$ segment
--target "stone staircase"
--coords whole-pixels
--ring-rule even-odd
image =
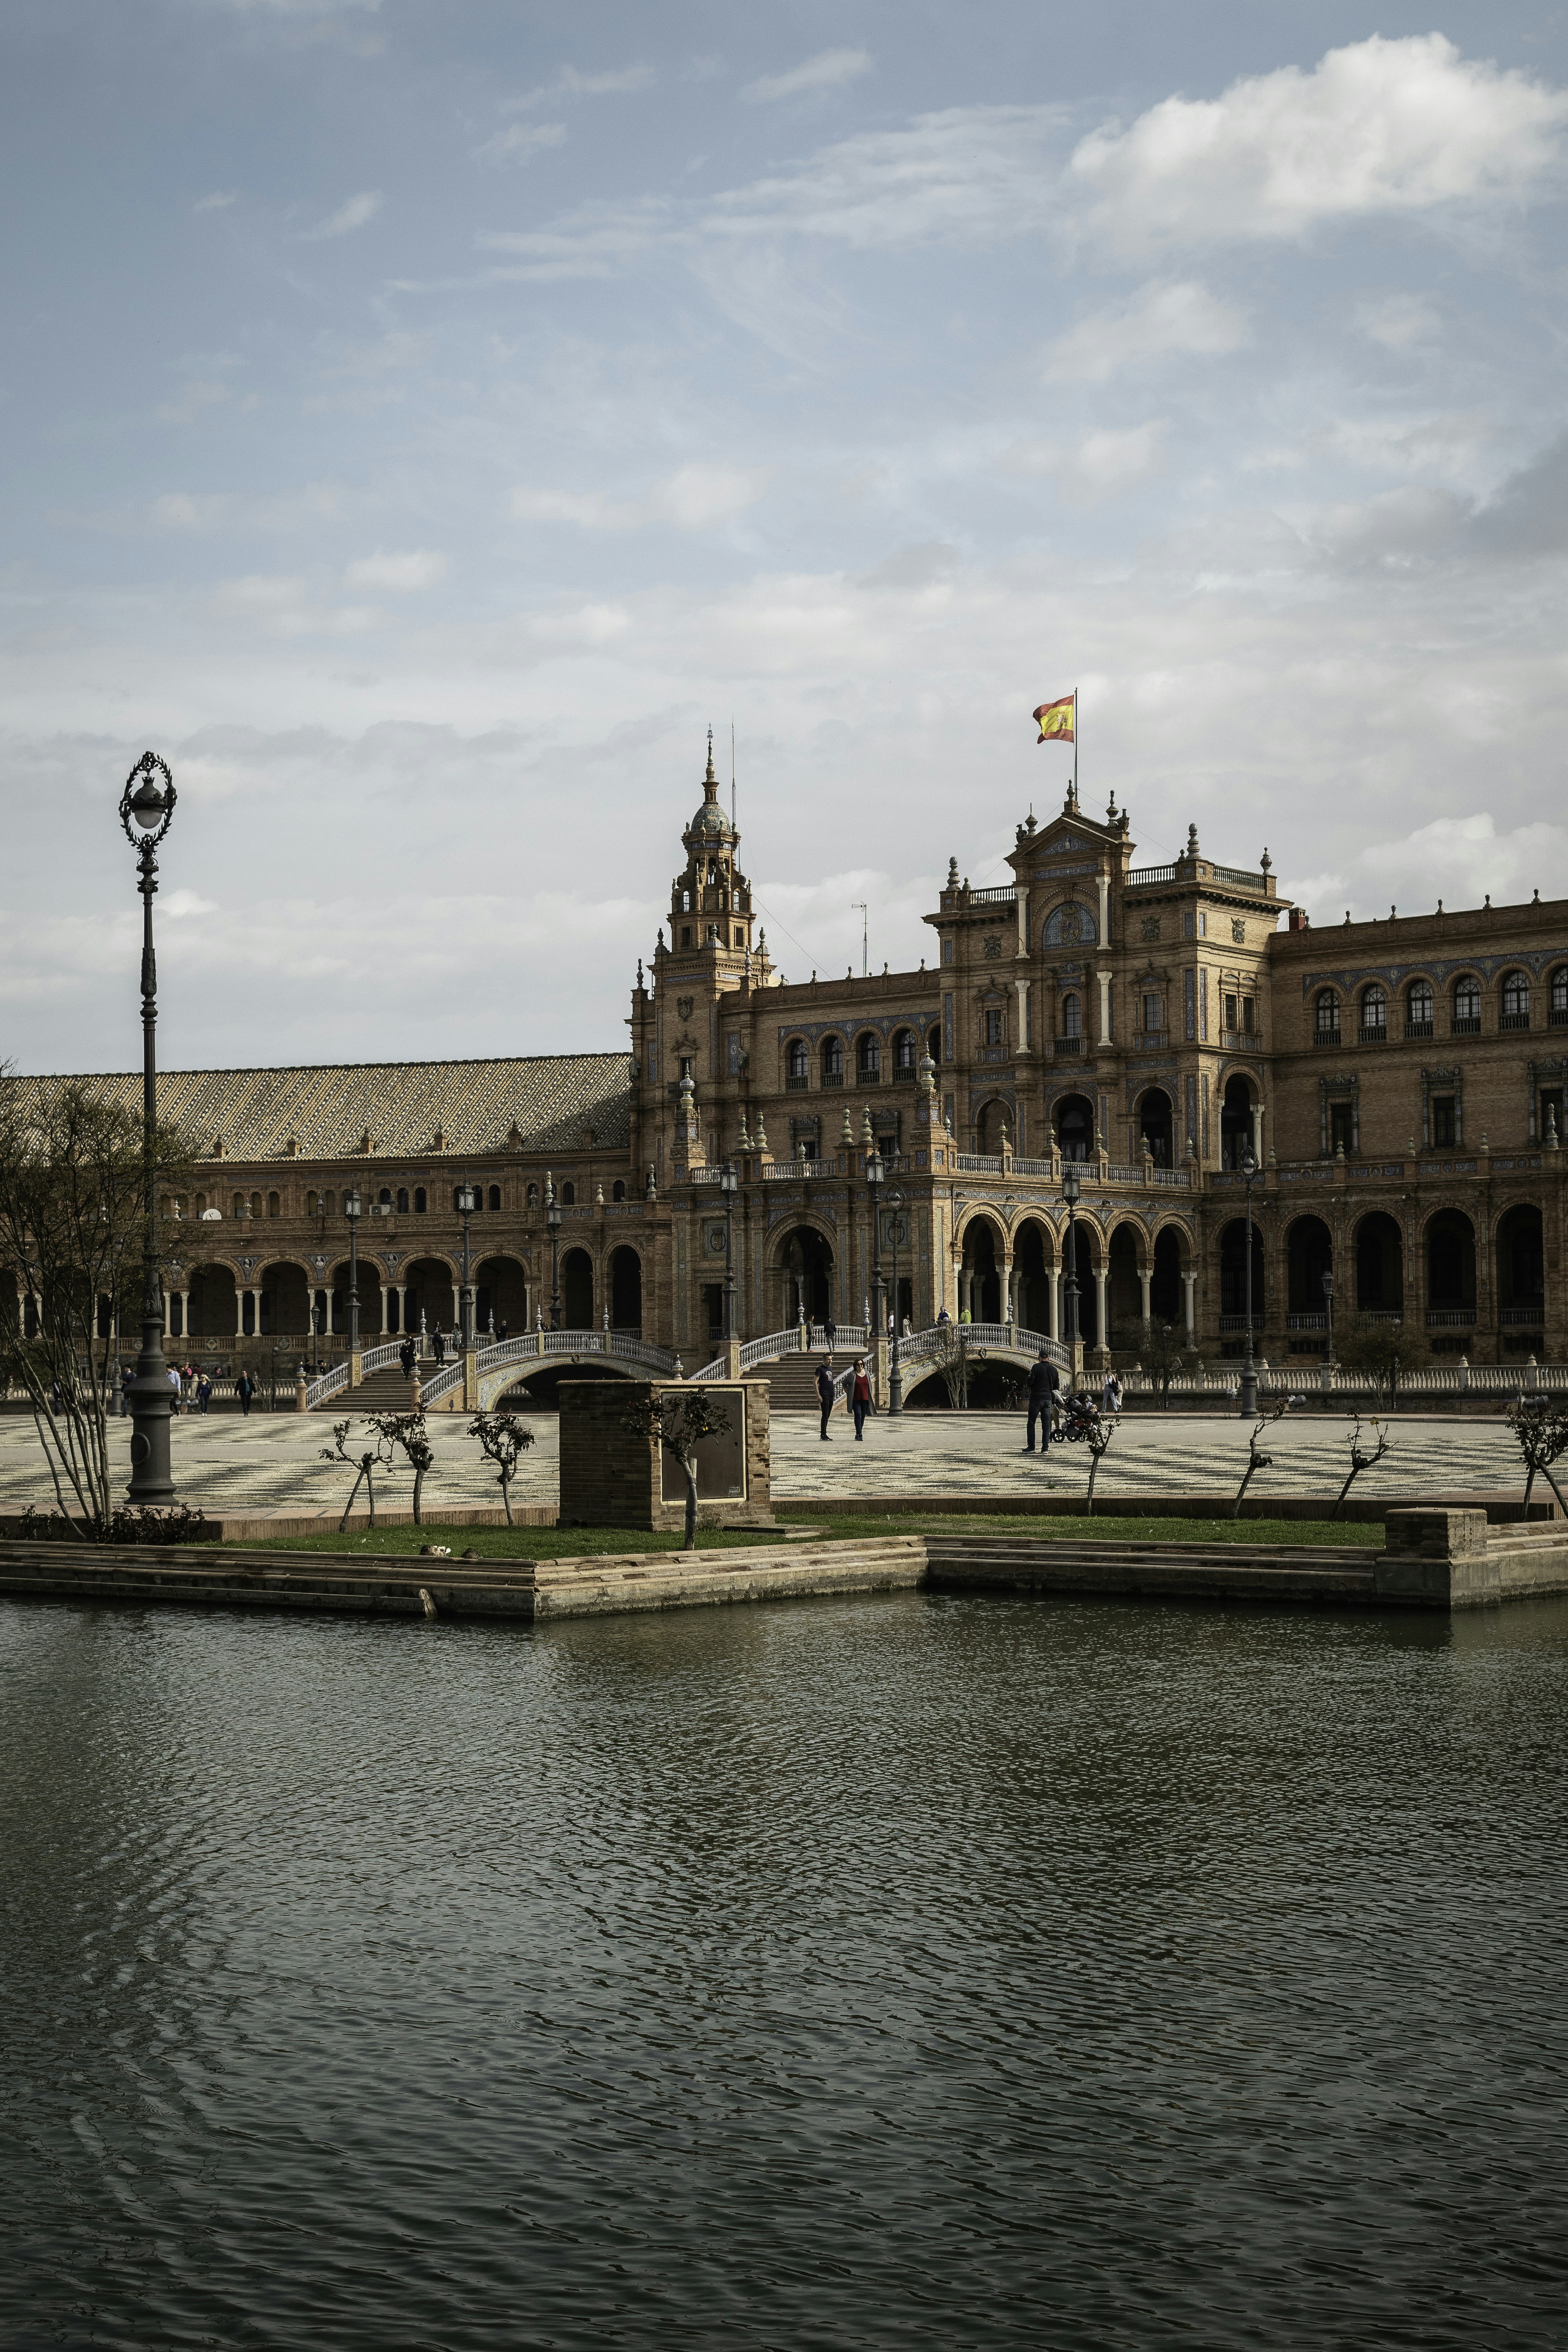
[[[405,1412],[413,1410],[413,1385],[404,1375],[401,1367],[395,1362],[366,1376],[358,1385],[331,1402],[333,1407],[348,1397],[354,1411],[367,1413],[386,1414]],[[426,1356],[418,1366],[422,1381],[430,1380],[438,1369],[433,1357]]]
[[[821,1411],[816,1385],[824,1350],[815,1350],[805,1355],[794,1354],[767,1362],[748,1377],[765,1377],[770,1386],[770,1412],[796,1412],[817,1413]],[[853,1365],[858,1350],[836,1349],[831,1360],[836,1376]],[[868,1370],[875,1379],[874,1356],[867,1353]]]

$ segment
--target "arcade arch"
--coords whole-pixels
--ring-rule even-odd
[[[816,1226],[802,1223],[784,1232],[774,1248],[774,1265],[782,1285],[782,1324],[787,1326],[804,1318],[808,1324],[820,1324],[827,1318],[833,1308],[834,1253],[826,1236]]]

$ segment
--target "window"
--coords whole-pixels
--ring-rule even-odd
[[[574,1181],[568,1181],[563,1184],[560,1196],[563,1205],[575,1205],[575,1191]]]
[[[1226,992],[1224,1001],[1224,1024],[1226,1031],[1235,1033],[1238,1026],[1238,999],[1235,993]],[[1145,1026],[1151,1025],[1146,1022]]]
[[[745,944],[745,934],[743,929],[737,927],[734,931],[733,941],[735,949],[742,949]]]
[[[826,1087],[842,1087],[844,1080],[844,1050],[842,1041],[836,1037],[829,1037],[823,1042],[820,1057],[822,1084]]]
[[[612,1200],[616,1202],[624,1202],[626,1199],[626,1186],[623,1180],[616,1180],[612,1188]]]
[[[205,1215],[208,1205],[206,1196],[203,1193],[198,1192],[195,1196],[195,1214],[199,1218]],[[312,1193],[310,1200],[314,1202],[315,1197]]]
[[[1250,997],[1244,997],[1242,1003],[1242,1029],[1244,1034],[1250,1035],[1255,1032],[1255,1000]]]
[[[231,1214],[237,1219],[242,1215],[244,1211],[244,1197],[240,1192],[237,1192],[232,1194],[231,1206]]]
[[[952,964],[953,961],[953,943],[951,939],[943,940],[942,950],[942,961],[945,964]]]
[[[879,1039],[872,1033],[864,1033],[858,1042],[858,1071],[861,1080],[875,1080],[879,1077],[880,1052]]]
[[[694,1077],[694,1056],[681,1056],[679,1064],[679,1076],[681,1080]]]
[[[1003,1043],[1003,1015],[1000,1009],[986,1009],[984,1014],[984,1041],[987,1047],[1000,1047]]]
[[[1465,977],[1457,982],[1454,988],[1452,1030],[1455,1034],[1480,1034],[1480,1000],[1479,982],[1473,977]]]
[[[336,1195],[331,1190],[327,1190],[322,1196],[322,1211],[325,1215],[330,1216],[335,1214],[336,1203]]]
[[[380,1192],[378,1197],[381,1205],[391,1207],[393,1197],[389,1188],[383,1187]]]
[[[500,1185],[492,1185],[489,1188],[488,1203],[490,1212],[500,1212],[501,1205],[501,1197]]]
[[[1432,1141],[1436,1149],[1452,1149],[1456,1143],[1457,1127],[1455,1097],[1450,1095],[1432,1097],[1430,1108]]]
[[[1331,1152],[1336,1155],[1342,1150],[1347,1155],[1352,1151],[1354,1136],[1353,1106],[1349,1100],[1331,1103],[1329,1108]]]
[[[929,1056],[934,1065],[940,1066],[942,1060],[942,1035],[940,1026],[933,1026],[928,1036],[927,1045]]]
[[[1387,1021],[1386,994],[1382,986],[1374,984],[1363,991],[1361,1001],[1361,1032],[1363,1039],[1386,1037]]]
[[[406,1214],[409,1210],[409,1193],[407,1188],[399,1188],[396,1194],[396,1207],[399,1213]]]
[[[1568,966],[1552,972],[1550,982],[1549,1022],[1552,1026],[1568,1025]]]
[[[1564,1090],[1560,1087],[1541,1089],[1539,1099],[1538,1140],[1547,1143],[1554,1138],[1560,1145],[1563,1139]]]
[[[1315,1035],[1319,1043],[1338,1043],[1340,1036],[1340,1003],[1336,992],[1331,990],[1320,992],[1315,1003]]]
[[[1431,984],[1423,979],[1412,983],[1407,992],[1405,1032],[1406,1038],[1430,1038],[1433,1034],[1433,1012],[1434,999]]]
[[[414,1196],[414,1210],[416,1214],[426,1213],[427,1202],[426,1189],[421,1187],[415,1190]],[[331,1197],[329,1195],[329,1208]]]
[[[791,1041],[786,1050],[786,1087],[788,1090],[806,1090],[809,1083],[809,1061],[808,1049],[805,1040],[797,1038]]]
[[[539,1188],[537,1182],[530,1181],[527,1187],[526,1199],[528,1207],[531,1210],[537,1208],[539,1201]]]
[[[1062,1000],[1062,1034],[1064,1038],[1076,1040],[1081,1036],[1081,1001],[1078,994],[1069,992]]]
[[[1505,1030],[1521,1030],[1530,1028],[1531,993],[1529,978],[1524,972],[1516,971],[1505,976],[1502,985],[1500,1027]]]
[[[917,1041],[914,1032],[906,1029],[899,1032],[894,1039],[894,1069],[896,1078],[905,1082],[912,1082],[916,1075],[917,1062]]]
[[[281,1213],[280,1194],[274,1191],[268,1193],[267,1213],[269,1218],[278,1218]]]
[[[1146,1034],[1159,1033],[1163,1026],[1161,996],[1156,992],[1145,992],[1142,999],[1143,1015],[1142,1026]],[[1229,1019],[1229,1025],[1234,1026],[1233,1012]]]
[[[690,926],[683,926],[680,932],[680,945],[683,950],[689,950],[692,943],[692,934]]]
[[[689,914],[691,910],[691,891],[688,888],[682,890],[680,900],[680,912]],[[682,932],[683,944],[689,944],[689,932]]]
[[[306,1214],[313,1216],[320,1213],[320,1196],[316,1191],[310,1189],[306,1195]]]

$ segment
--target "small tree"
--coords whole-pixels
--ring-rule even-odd
[[[1107,1421],[1097,1415],[1090,1420],[1086,1431],[1086,1438],[1090,1453],[1086,1514],[1092,1517],[1096,1478],[1100,1461],[1111,1444],[1118,1425],[1116,1416]]]
[[[321,1459],[330,1462],[339,1459],[357,1469],[356,1477],[340,1523],[339,1532],[343,1533],[362,1481],[366,1488],[369,1508],[369,1525],[373,1531],[376,1526],[373,1473],[378,1468],[391,1470],[395,1448],[373,1420],[365,1423],[374,1442],[363,1454],[353,1454],[348,1449],[349,1419],[333,1424],[333,1446],[322,1450]]]
[[[695,1549],[698,1514],[696,1447],[704,1438],[727,1434],[731,1426],[727,1407],[696,1384],[654,1391],[630,1407],[622,1425],[630,1433],[653,1439],[673,1454],[683,1473],[686,1487],[684,1549]]]
[[[534,1443],[533,1433],[514,1413],[488,1414],[481,1412],[470,1423],[468,1434],[478,1438],[484,1453],[499,1465],[499,1478],[508,1527],[514,1525],[509,1490],[521,1454]]]
[[[932,1357],[948,1391],[951,1407],[955,1410],[966,1410],[968,1402],[969,1350],[967,1338],[960,1327],[947,1324],[937,1326],[933,1337]]]
[[[1429,1362],[1431,1354],[1423,1334],[1403,1323],[1357,1316],[1339,1339],[1336,1351],[1342,1368],[1371,1377],[1380,1391],[1385,1392],[1391,1411],[1395,1407],[1400,1381]]]
[[[1141,1349],[1142,1367],[1157,1384],[1163,1410],[1168,1410],[1170,1387],[1173,1380],[1186,1368],[1186,1352],[1184,1337],[1178,1337],[1171,1325],[1152,1322],[1142,1333]]]
[[[1331,1516],[1334,1520],[1339,1517],[1352,1485],[1359,1475],[1383,1459],[1390,1449],[1391,1441],[1387,1433],[1381,1429],[1377,1417],[1373,1416],[1370,1422],[1374,1442],[1370,1447],[1362,1445],[1362,1419],[1358,1412],[1350,1437],[1351,1466]]]
[[[401,1451],[414,1471],[413,1507],[414,1524],[420,1525],[422,1487],[426,1475],[434,1465],[434,1450],[426,1424],[423,1409],[409,1412],[370,1417],[366,1424],[384,1444],[389,1465],[396,1451]]]
[[[1523,1504],[1527,1512],[1535,1476],[1539,1472],[1545,1476],[1557,1501],[1568,1517],[1568,1508],[1551,1466],[1568,1451],[1568,1406],[1534,1397],[1521,1398],[1508,1409],[1507,1418],[1528,1471]]]
[[[1248,1463],[1232,1506],[1232,1519],[1238,1519],[1243,1498],[1254,1475],[1259,1471],[1272,1466],[1272,1457],[1260,1450],[1258,1442],[1267,1427],[1281,1420],[1289,1408],[1290,1399],[1285,1398],[1269,1412],[1259,1417],[1250,1434]]]

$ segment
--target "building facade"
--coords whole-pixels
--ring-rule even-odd
[[[1075,1223],[1079,1332],[1095,1359],[1136,1357],[1149,1319],[1176,1327],[1208,1360],[1242,1350],[1247,1279],[1244,1157],[1254,1157],[1252,1301],[1258,1344],[1270,1360],[1324,1351],[1331,1271],[1336,1314],[1397,1316],[1424,1328],[1436,1352],[1483,1362],[1564,1354],[1563,1117],[1568,1052],[1568,901],[1313,927],[1278,890],[1267,850],[1254,867],[1215,863],[1193,830],[1175,862],[1140,867],[1125,811],[1091,818],[1070,793],[1057,817],[1017,825],[1007,883],[973,889],[952,862],[918,971],[785,982],[772,961],[713,774],[712,751],[658,940],[631,992],[629,1050],[592,1056],[165,1075],[161,1104],[195,1135],[202,1156],[192,1192],[165,1202],[169,1336],[195,1342],[347,1330],[347,1191],[365,1202],[356,1244],[362,1339],[454,1324],[463,1261],[458,1187],[479,1189],[468,1236],[479,1327],[636,1329],[695,1369],[717,1351],[729,1246],[741,1336],[868,1319],[879,1261],[889,1304],[921,1328],[940,1311],[1066,1338],[1066,1163],[1082,1179]],[[873,1141],[888,1174],[875,1226],[865,1168]],[[135,1104],[140,1076],[99,1081]]]

